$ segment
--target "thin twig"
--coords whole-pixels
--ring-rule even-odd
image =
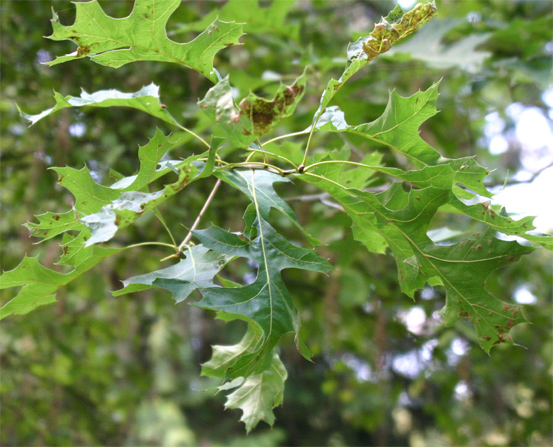
[[[221,183],[221,179],[218,179],[204,205],[197,217],[191,228],[189,232],[183,241],[178,248],[178,252],[180,253],[188,242],[190,241],[193,235],[193,231],[197,228],[203,215],[207,209],[215,194]]]

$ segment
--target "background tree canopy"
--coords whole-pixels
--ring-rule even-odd
[[[158,269],[165,252],[154,247],[110,258],[60,291],[56,303],[1,321],[1,445],[220,445],[285,446],[330,445],[523,445],[548,446],[552,444],[552,254],[543,249],[495,273],[485,285],[497,298],[524,304],[524,315],[532,324],[517,325],[512,332],[519,346],[499,345],[488,356],[480,347],[474,331],[462,321],[447,329],[438,313],[446,300],[443,288],[427,286],[413,301],[401,292],[393,257],[371,254],[353,237],[350,219],[322,194],[299,182],[274,184],[309,234],[326,243],[317,252],[336,267],[328,276],[290,269],[282,274],[296,301],[303,323],[301,334],[314,356],[311,364],[297,352],[292,336],[286,336],[279,352],[288,372],[283,406],[276,408],[274,429],[262,424],[246,438],[238,410],[223,410],[224,395],[202,390],[216,388],[221,381],[200,377],[200,365],[211,358],[211,346],[237,343],[244,333],[244,322],[214,320],[214,312],[183,304],[175,306],[168,292],[157,288],[115,298],[110,291],[121,289],[121,280]],[[553,9],[550,1],[469,1],[438,1],[439,17],[352,77],[335,99],[349,122],[372,122],[384,112],[391,89],[405,97],[426,90],[442,77],[438,107],[442,112],[425,122],[420,135],[447,158],[475,156],[480,164],[494,170],[486,179],[491,190],[542,182],[553,159],[551,141],[552,93],[551,72]],[[64,109],[28,129],[15,104],[32,115],[52,106],[52,89],[65,96],[105,89],[136,91],[152,82],[163,87],[161,100],[178,119],[199,134],[209,133],[210,122],[196,104],[213,84],[196,72],[169,64],[146,62],[111,69],[84,60],[50,68],[43,63],[75,50],[69,41],[48,41],[52,6],[63,24],[74,23],[75,5],[65,1],[4,1],[0,3],[2,34],[2,233],[2,269],[11,271],[27,252],[51,268],[58,259],[60,241],[50,240],[35,246],[22,222],[34,222],[34,215],[71,208],[73,197],[58,185],[53,166],[88,167],[97,182],[104,183],[118,173],[132,174],[138,169],[137,144],[145,145],[157,132],[174,133],[173,159],[204,151],[196,139],[136,110],[119,108]],[[278,134],[307,129],[328,79],[341,76],[347,43],[365,35],[396,5],[393,1],[233,0],[227,2],[185,1],[170,18],[167,28],[172,40],[188,43],[216,19],[247,23],[242,43],[217,53],[216,68],[229,76],[241,97],[251,90],[261,97],[272,98],[281,81],[291,85],[307,65],[305,94],[293,117],[278,123]],[[214,184],[211,178],[188,186],[186,195],[160,207],[172,234],[186,234]],[[241,230],[248,199],[229,188],[220,188],[203,220],[233,231]],[[152,215],[146,215],[118,236],[123,244],[166,238],[163,227]],[[311,147],[362,152],[369,143],[354,135],[315,133]],[[472,229],[465,216],[435,216],[432,228],[449,228],[443,239]],[[288,219],[271,212],[271,219],[292,243],[304,237]],[[235,281],[254,281],[256,264],[245,261],[227,272]],[[99,2],[109,16],[123,18],[132,10],[133,1]],[[301,155],[302,145],[287,141],[282,147],[290,159]],[[390,166],[404,163],[382,150],[381,155]],[[547,194],[534,191],[525,200],[537,198],[547,207]],[[552,233],[551,220],[541,220],[540,231]],[[13,290],[2,290],[2,305],[13,296]],[[522,121],[533,121],[532,140]]]

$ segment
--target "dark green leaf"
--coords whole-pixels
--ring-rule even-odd
[[[124,288],[120,290],[113,292],[113,296],[120,296],[129,293],[150,289],[156,287],[167,289],[173,294],[173,297],[177,303],[185,300],[193,290],[214,286],[213,279],[220,270],[230,259],[228,256],[211,251],[201,245],[191,246],[185,253],[186,259],[179,260],[179,263],[167,268],[146,274],[133,277],[123,281]]]
[[[277,210],[289,219],[308,239],[314,246],[323,244],[308,234],[298,221],[293,211],[287,203],[278,196],[272,185],[277,182],[290,182],[288,178],[264,170],[260,170],[255,173],[255,182],[250,171],[240,170],[224,170],[216,172],[217,177],[246,194],[252,201],[249,212],[246,212],[246,228],[245,233],[248,234],[256,216],[255,205],[254,201],[256,201],[262,218],[268,221],[271,208]]]
[[[267,357],[283,334],[290,332],[299,332],[299,316],[290,296],[281,278],[280,271],[286,268],[297,268],[323,272],[327,272],[332,268],[327,261],[319,257],[311,250],[295,247],[279,235],[275,231],[261,216],[257,199],[254,193],[254,200],[257,216],[255,227],[258,237],[249,241],[242,240],[236,235],[217,227],[194,232],[204,246],[219,252],[232,256],[247,257],[259,265],[258,276],[252,284],[239,288],[210,288],[202,290],[203,299],[198,306],[235,315],[239,318],[246,318],[250,323],[258,326],[262,331],[261,343],[256,352],[243,357],[233,365],[232,371],[227,371],[228,377],[248,376],[263,370]],[[303,347],[298,340],[298,347]]]

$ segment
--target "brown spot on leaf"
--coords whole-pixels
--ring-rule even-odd
[[[502,309],[503,311],[507,311],[511,309],[511,306],[508,304],[504,304]]]
[[[262,134],[267,132],[272,127],[275,122],[279,120],[287,114],[287,108],[293,104],[297,97],[303,94],[304,86],[296,83],[285,88],[281,95],[277,95],[273,100],[266,100],[262,98],[256,98],[252,100],[247,98],[241,101],[240,106],[241,112],[252,121],[254,128],[255,134]]]
[[[88,55],[90,52],[90,47],[88,46],[79,46],[77,50],[77,57],[82,57]]]

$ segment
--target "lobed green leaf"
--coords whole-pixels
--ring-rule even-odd
[[[229,256],[211,251],[201,245],[197,245],[189,248],[184,254],[187,258],[179,260],[179,263],[167,268],[142,275],[136,276],[123,281],[124,288],[113,292],[113,296],[120,296],[126,294],[150,289],[156,287],[163,288],[170,291],[177,303],[184,301],[194,290],[214,286],[213,279],[225,264],[230,260]]]
[[[47,65],[54,65],[69,61],[86,57],[99,64],[117,68],[129,63],[139,61],[156,61],[178,63],[198,71],[212,81],[217,83],[218,77],[213,65],[214,57],[219,50],[239,43],[238,39],[243,35],[242,23],[224,22],[217,19],[204,31],[192,41],[187,43],[178,43],[168,39],[166,29],[167,21],[180,4],[180,0],[136,0],[131,14],[127,18],[118,19],[107,16],[102,9],[97,0],[76,3],[76,18],[73,25],[62,26],[55,12],[52,21],[54,32],[49,38],[53,40],[71,40],[78,45],[77,51],[57,58]]]

